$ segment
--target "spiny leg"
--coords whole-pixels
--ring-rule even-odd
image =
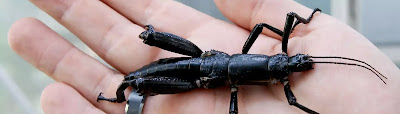
[[[231,87],[231,96],[230,103],[229,114],[238,114],[238,107],[237,98],[237,94],[238,90],[237,85],[232,84]]]
[[[293,106],[295,106],[300,109],[308,113],[313,114],[318,114],[318,113],[300,104],[296,101],[296,98],[293,93],[291,89],[290,90],[290,85],[288,80],[284,81],[283,80],[284,90],[285,94],[289,104]]]
[[[155,31],[153,27],[154,26],[148,25],[145,26],[146,31],[142,32],[139,36],[139,38],[143,39],[145,44],[147,44],[151,46],[155,46],[165,50],[181,54],[186,55],[193,57],[200,57],[203,51],[194,44],[188,40],[185,39],[170,33],[160,32]]]
[[[282,36],[283,32],[280,30],[265,23],[260,23],[256,25],[255,26],[249,36],[247,40],[242,49],[242,54],[247,54],[249,50],[255,41],[258,37],[261,32],[262,32],[263,28],[264,27],[265,27],[270,30],[279,35]]]

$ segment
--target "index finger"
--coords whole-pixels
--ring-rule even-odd
[[[178,2],[171,0],[115,0],[101,0],[105,3],[117,11],[136,24],[141,25],[152,24],[157,31],[167,32],[186,38],[204,50],[216,49],[230,53],[236,53],[240,52],[241,47],[248,37],[249,31],[246,30],[229,23],[216,19]],[[274,46],[279,43],[278,40],[267,37],[264,35],[260,35],[260,40],[265,40],[261,43],[255,42],[254,47],[259,47],[264,50],[253,51],[257,53],[270,53],[270,49]],[[230,42],[228,43],[222,43],[224,42]]]
[[[192,32],[202,26],[216,21],[216,19],[210,16],[196,10],[183,4],[176,1],[170,0],[101,0],[113,8],[132,21],[136,24],[143,26],[147,24],[150,24],[156,27],[158,31],[169,32],[175,34],[184,38],[190,37]],[[133,4],[127,4],[131,2]]]

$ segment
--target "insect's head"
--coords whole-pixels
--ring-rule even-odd
[[[143,27],[147,30],[143,32],[139,35],[140,40],[141,39],[142,39],[146,40],[149,36],[151,36],[152,33],[154,33],[154,29],[152,25],[146,25]]]
[[[293,72],[297,72],[309,70],[314,68],[311,66],[314,64],[323,64],[321,63],[328,64],[334,64],[345,65],[356,66],[364,68],[369,70],[375,74],[378,77],[386,84],[386,83],[383,79],[383,78],[387,79],[387,78],[366,62],[360,60],[344,57],[326,56],[311,56],[303,54],[296,54],[296,55],[289,58],[289,62],[288,63],[289,69]],[[355,62],[359,62],[357,63],[337,62],[325,61],[313,61],[312,58],[327,59],[338,59],[347,60]],[[361,65],[364,64],[366,65]]]
[[[289,63],[288,61],[289,69],[293,72],[299,72],[308,70],[313,69],[312,62],[311,64],[312,60],[311,57],[307,55],[303,54],[297,54],[289,58]]]
[[[382,82],[386,84],[386,83],[383,79],[383,78],[386,79],[388,78],[383,75],[373,67],[367,63],[363,61],[351,58],[344,57],[330,56],[309,56],[309,58],[313,58],[326,59],[338,59],[351,61],[354,63],[345,62],[341,62],[325,61],[310,61],[310,63],[315,64],[334,64],[343,65],[356,66],[364,68],[369,70],[375,74]]]

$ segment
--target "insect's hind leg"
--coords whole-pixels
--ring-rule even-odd
[[[288,80],[284,81],[283,80],[284,90],[285,94],[289,104],[293,106],[295,106],[300,109],[308,113],[313,114],[318,114],[318,113],[300,104],[296,101],[296,98],[293,93],[291,89],[290,90],[290,85]]]
[[[159,77],[144,77],[122,82],[118,88],[117,92],[116,93],[117,97],[115,98],[106,98],[102,96],[102,93],[100,93],[97,99],[97,101],[104,100],[110,102],[117,103],[121,103],[125,101],[126,101],[124,93],[124,91],[127,87],[132,86],[134,90],[142,95],[148,95],[167,94],[171,94],[184,92],[197,88],[196,84],[192,82],[186,80],[182,80],[178,78],[170,77],[163,77],[157,76]]]
[[[247,54],[249,50],[255,41],[258,37],[261,32],[262,32],[263,28],[264,27],[268,29],[281,36],[282,36],[283,32],[280,30],[265,23],[260,23],[256,25],[255,26],[251,32],[242,49],[242,54]]]
[[[165,50],[181,54],[186,55],[193,57],[200,57],[203,51],[194,44],[188,40],[185,39],[178,36],[174,35],[170,33],[160,32],[155,31],[152,25],[146,25],[145,27],[146,31],[142,32],[139,36],[139,38],[143,39],[145,44],[147,44],[151,46],[155,46]]]
[[[127,87],[131,86],[133,87],[133,91],[135,91],[141,95],[150,95],[165,94],[169,94],[180,93],[188,91],[198,87],[195,83],[194,81],[183,80],[178,78],[172,77],[168,77],[154,76],[152,77],[142,77],[127,81],[123,81],[119,87],[116,93],[117,97],[115,98],[106,98],[102,96],[102,93],[98,96],[97,101],[104,100],[111,102],[117,103],[121,103],[125,101],[126,101],[125,98],[124,91]]]
[[[191,59],[191,57],[172,57],[170,58],[166,58],[160,59],[149,64],[133,72],[130,72],[126,77],[125,75],[124,80],[131,80],[138,77],[146,76],[148,74],[144,74],[149,72],[145,70],[148,70],[149,68],[156,67],[162,65],[176,62],[186,60]]]
[[[119,86],[116,93],[117,97],[115,98],[106,98],[102,96],[102,93],[100,93],[97,99],[97,101],[104,100],[111,102],[117,103],[121,103],[127,100],[125,98],[124,92],[127,87],[131,86],[131,84],[136,80],[130,80],[128,81],[123,81]]]
[[[194,81],[179,79],[181,78],[169,77],[155,76],[153,77],[146,77],[135,79],[139,81],[137,81],[135,87],[134,85],[134,90],[142,95],[148,95],[167,94],[172,94],[185,92],[193,89],[197,88],[197,87]]]

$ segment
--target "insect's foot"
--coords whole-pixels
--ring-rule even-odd
[[[145,40],[149,37],[153,37],[148,35],[155,33],[153,32],[155,32],[155,31],[152,25],[145,25],[144,27],[146,31],[142,32],[139,36],[139,38]]]
[[[321,10],[322,9],[316,8],[313,10],[321,12]]]
[[[98,103],[100,100],[105,100],[110,102],[114,102],[115,103],[116,102],[116,98],[106,98],[103,96],[101,95],[104,93],[101,92],[98,97],[97,100]]]
[[[151,25],[146,25],[144,26],[145,30],[153,30],[155,28]]]
[[[102,96],[103,93],[102,92],[98,95],[97,102],[99,102],[101,100],[106,100],[106,98]]]

